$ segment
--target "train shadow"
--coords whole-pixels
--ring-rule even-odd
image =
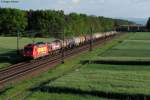
[[[16,50],[12,50],[14,51],[10,51],[5,53],[0,54],[0,63],[7,63],[14,64],[20,62],[22,60],[22,56],[20,54],[18,55]]]
[[[63,94],[61,93],[66,94],[81,95],[81,96],[86,95],[100,97],[110,99],[125,100],[148,100],[150,99],[150,95],[139,94],[135,94],[119,93],[111,92],[107,92],[92,90],[90,91],[78,89],[76,88],[62,87],[46,86],[42,86],[44,87],[40,87],[31,89],[32,92],[40,92],[38,91],[45,93],[52,93]]]

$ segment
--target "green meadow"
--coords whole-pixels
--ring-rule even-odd
[[[77,99],[80,95],[80,98],[88,96],[93,96],[92,98],[94,99],[100,96],[100,98],[111,99],[121,99],[128,98],[137,97],[141,95],[146,98],[146,97],[150,95],[150,65],[121,65],[111,64],[107,63],[109,64],[83,64],[81,68],[77,68],[76,70],[61,77],[55,80],[44,85],[38,87],[32,90],[33,94],[29,97],[29,100],[33,98],[34,98],[38,99],[40,94],[41,95],[46,94],[43,96],[47,97],[53,94],[58,95],[65,95],[63,96],[64,98],[66,94],[70,96],[66,98],[71,98],[72,95],[76,95]],[[101,58],[106,58],[116,60],[120,59],[127,60],[149,60],[150,54],[149,49],[150,51],[150,45],[149,47],[150,41],[149,42],[150,37],[150,33],[128,33],[125,39],[119,40],[116,44],[111,46],[103,52],[99,50],[99,53],[97,50],[97,55],[92,55],[94,56],[90,58],[86,58],[86,60],[98,60]]]
[[[40,99],[49,100],[107,100],[126,99],[137,98],[141,96],[145,98],[150,97],[150,65],[141,65],[111,64],[85,63],[81,63],[81,61],[92,60],[101,60],[102,58],[108,60],[108,59],[119,60],[145,60],[149,61],[149,55],[148,50],[150,49],[149,44],[148,36],[150,40],[150,33],[128,33],[112,41],[108,42],[101,46],[95,49],[91,52],[86,52],[80,55],[75,56],[65,60],[65,64],[61,64],[57,66],[53,69],[48,71],[49,72],[44,73],[37,77],[17,83],[8,86],[7,91],[1,92],[0,99],[10,99],[14,100],[18,99],[33,100],[42,100]],[[129,52],[124,52],[127,50]]]
[[[10,65],[14,62],[15,59],[16,61],[17,54],[16,49],[17,51],[17,38],[15,37],[0,37],[0,68],[6,67]],[[30,43],[33,43],[33,41],[36,42],[49,42],[53,40],[52,38],[37,38],[33,39],[29,38],[20,38],[19,41],[19,48],[22,49],[23,49],[24,46]]]
[[[150,45],[149,47],[150,43],[150,33],[130,33],[129,37],[126,39],[122,41],[119,42],[121,43],[115,46],[103,53],[99,55],[99,57],[104,58],[114,58],[118,59],[123,58],[132,58],[136,60],[137,59],[149,59],[150,55]]]

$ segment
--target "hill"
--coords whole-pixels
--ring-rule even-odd
[[[134,22],[137,24],[146,25],[148,18],[120,18],[118,19],[122,19]]]

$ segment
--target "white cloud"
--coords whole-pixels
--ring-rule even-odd
[[[82,1],[80,0],[73,0],[71,1],[75,4],[78,4]]]
[[[82,1],[80,0],[58,0],[58,3],[63,4],[68,4],[69,3],[74,4],[78,4]]]
[[[62,4],[66,4],[66,1],[64,0],[58,0],[57,3]]]
[[[105,2],[107,0],[90,0],[88,1],[92,4],[100,4]]]
[[[150,0],[21,0],[24,1],[16,4],[4,4],[0,3],[0,7],[11,7],[25,9],[51,9],[60,10],[60,9],[65,11],[65,13],[76,12],[83,13],[106,16],[113,17],[148,17],[150,16],[148,12],[149,12],[150,6]]]
[[[131,0],[131,2],[136,3],[142,3],[149,2],[149,0]]]

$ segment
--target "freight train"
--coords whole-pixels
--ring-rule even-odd
[[[79,37],[70,38],[62,40],[58,40],[60,39],[50,42],[36,42],[38,43],[29,44],[25,46],[23,52],[23,56],[26,58],[30,58],[35,59],[43,57],[49,55],[56,53],[62,52],[60,51],[63,49],[70,49],[86,44],[84,43],[88,43],[92,40],[93,41],[95,41],[99,39],[103,39],[117,34],[117,32],[113,31],[112,32],[100,33],[96,33],[92,35],[79,36]]]

